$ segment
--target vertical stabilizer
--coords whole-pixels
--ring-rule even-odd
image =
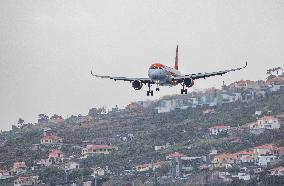
[[[175,66],[174,67],[177,71],[178,69],[178,46],[177,44],[176,51],[175,62]]]

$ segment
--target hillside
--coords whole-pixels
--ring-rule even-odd
[[[25,124],[20,127],[7,132],[2,132],[0,136],[1,141],[0,162],[2,162],[2,169],[11,169],[14,162],[20,161],[24,161],[28,167],[36,166],[36,160],[44,159],[48,158],[48,153],[53,149],[60,148],[64,154],[64,157],[70,157],[79,162],[82,170],[87,171],[83,174],[87,179],[90,167],[108,167],[111,173],[106,179],[121,180],[125,181],[125,177],[115,178],[126,170],[132,170],[136,165],[164,161],[167,155],[173,152],[179,152],[191,156],[205,156],[209,154],[212,149],[216,149],[219,153],[226,152],[236,152],[244,149],[267,144],[274,144],[280,146],[284,146],[284,128],[282,127],[278,130],[266,130],[260,135],[254,135],[247,131],[239,132],[234,132],[230,135],[226,134],[213,137],[209,135],[208,128],[216,125],[225,124],[233,128],[241,128],[257,119],[255,112],[259,110],[265,115],[269,115],[278,116],[281,124],[283,124],[284,104],[284,96],[283,91],[277,91],[266,96],[245,102],[237,101],[233,103],[218,105],[211,107],[205,106],[197,108],[177,109],[173,111],[165,113],[158,113],[154,106],[142,109],[122,110],[105,114],[98,114],[83,122],[72,122],[66,119],[63,123],[49,123]],[[98,155],[80,159],[82,149],[88,144],[96,144],[115,145],[119,149],[108,155]],[[49,128],[59,136],[63,138],[63,143],[59,145],[38,145],[43,135],[44,128]],[[44,169],[37,167],[37,173],[41,176],[45,175],[49,172],[60,170],[54,170]],[[155,151],[153,146],[159,146],[169,144],[169,147],[163,150]],[[209,108],[214,109],[213,113],[206,114],[203,112]],[[59,179],[58,183],[62,182],[63,178],[58,175],[53,175]],[[149,179],[141,175],[141,180]],[[174,96],[166,99],[174,99],[177,97]],[[30,169],[29,174],[35,173]],[[131,176],[126,179],[134,180]]]

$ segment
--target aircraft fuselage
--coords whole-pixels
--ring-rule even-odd
[[[176,82],[172,80],[175,77],[183,75],[179,72],[179,71],[175,69],[159,63],[156,63],[151,65],[148,71],[148,75],[151,80],[157,84],[158,84],[162,86],[171,86],[176,85]]]

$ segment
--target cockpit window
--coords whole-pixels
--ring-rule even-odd
[[[162,69],[156,66],[151,66],[150,69]]]
[[[162,69],[162,66],[158,64],[154,64],[150,66],[150,69]]]

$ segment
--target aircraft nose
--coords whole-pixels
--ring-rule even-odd
[[[157,80],[161,79],[163,75],[163,71],[161,70],[156,70],[158,69],[154,70],[149,70],[149,74],[148,74],[151,79],[153,80]]]

